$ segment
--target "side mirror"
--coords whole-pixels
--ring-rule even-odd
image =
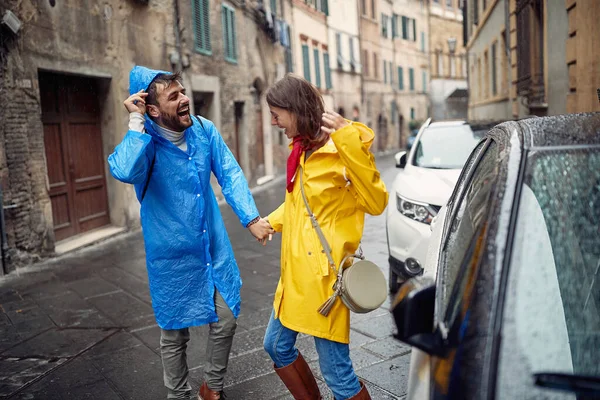
[[[403,168],[406,166],[407,160],[407,153],[406,151],[402,151],[400,152],[395,154],[396,168]]]
[[[430,277],[425,276],[410,279],[402,285],[396,296],[392,312],[398,331],[395,337],[399,340],[407,344],[415,347],[431,355],[444,356],[446,351],[441,333],[433,326],[434,315],[435,297],[436,290],[434,280]]]

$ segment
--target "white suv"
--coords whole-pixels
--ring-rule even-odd
[[[393,196],[387,209],[386,226],[389,255],[389,287],[391,292],[396,292],[402,282],[412,277],[422,274],[431,231],[429,225],[440,209],[447,201],[456,183],[464,163],[475,146],[486,131],[483,127],[473,128],[465,121],[448,121],[432,122],[429,118],[420,129],[409,153],[403,151],[396,154],[396,167],[401,169],[393,184]]]

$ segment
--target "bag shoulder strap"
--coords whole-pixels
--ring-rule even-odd
[[[318,236],[324,251],[326,254],[330,265],[333,271],[337,274],[338,270],[336,269],[334,261],[331,253],[331,249],[319,224],[310,207],[306,196],[303,184],[303,168],[299,166],[300,180],[300,184],[302,196],[308,213],[312,224]]]

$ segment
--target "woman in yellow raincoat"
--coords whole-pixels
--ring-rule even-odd
[[[331,248],[334,261],[338,266],[345,255],[355,253],[362,238],[365,214],[380,215],[388,204],[388,194],[375,164],[374,156],[369,150],[374,137],[373,131],[363,124],[346,120],[336,113],[325,111],[322,97],[316,88],[299,76],[289,74],[268,90],[267,99],[272,117],[271,123],[285,130],[286,136],[292,140],[291,151],[288,161],[286,197],[284,203],[266,218],[274,229],[282,233],[281,274],[274,300],[274,309],[265,334],[264,347],[274,362],[276,372],[296,399],[321,399],[319,390],[309,367],[294,345],[299,332],[314,336],[322,374],[336,400],[349,399],[371,399],[367,391],[354,372],[349,353],[350,314],[348,309],[339,298],[327,316],[321,315],[317,310],[332,294],[336,275],[330,268],[326,254],[308,216],[300,187],[302,182],[308,202]]]

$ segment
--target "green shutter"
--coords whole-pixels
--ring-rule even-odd
[[[192,0],[192,7],[195,49],[197,51],[204,54],[211,55],[212,53],[210,33],[209,4],[209,0]]]
[[[277,14],[277,0],[270,0],[270,5],[271,11],[273,14]]]
[[[237,63],[237,45],[236,40],[235,17],[235,10],[229,6],[222,4],[222,26],[223,32],[224,52],[224,56],[225,60],[233,63]]]
[[[408,39],[408,18],[404,16],[402,16],[402,38],[404,39]]]
[[[319,51],[316,47],[313,51],[315,70],[315,85],[320,88],[321,86],[321,81],[320,60]]]
[[[414,74],[414,70],[413,68],[409,68],[409,90],[414,91],[415,89]]]
[[[304,78],[309,82],[311,82],[311,77],[309,59],[309,49],[307,45],[302,45],[303,65],[304,74]]]
[[[329,16],[328,5],[328,0],[321,0],[321,11],[327,16]]]
[[[403,67],[398,67],[398,84],[399,90],[404,90],[403,73]]]
[[[423,91],[424,93],[427,92],[427,76],[426,71],[422,71],[423,87]]]
[[[397,18],[398,19],[396,14],[393,14],[392,19],[392,38],[396,38],[398,35],[397,28],[398,28],[397,24],[398,24]]]
[[[413,41],[417,42],[416,29],[416,20],[414,19],[412,19],[413,23]]]
[[[421,32],[421,51],[424,52],[426,51],[425,42],[425,32]]]
[[[328,53],[324,53],[323,56],[324,61],[325,75],[326,86],[327,90],[332,88],[331,73],[329,55]]]
[[[411,120],[415,120],[415,110],[412,106],[410,110],[410,116]]]
[[[384,77],[384,83],[387,83],[387,63],[384,59],[383,63]]]

